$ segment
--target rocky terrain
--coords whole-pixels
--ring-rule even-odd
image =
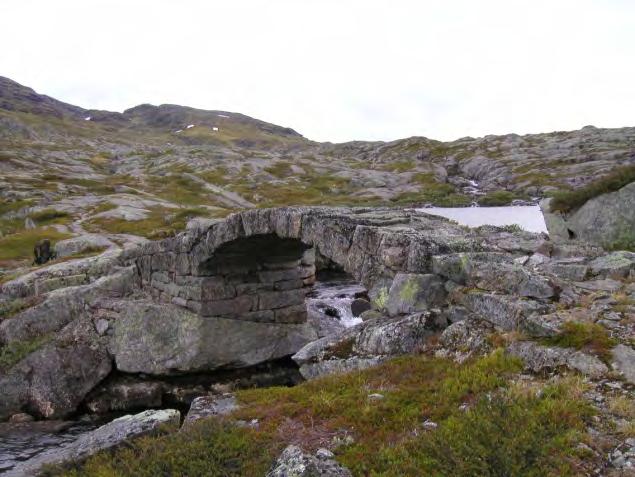
[[[527,406],[538,405],[543,393],[554,401],[547,406],[565,406],[572,419],[567,428],[541,432],[545,422],[536,422],[536,432],[558,449],[555,467],[535,456],[521,455],[527,465],[566,469],[562,475],[625,475],[633,466],[633,395],[635,356],[632,346],[635,324],[635,252],[607,252],[590,245],[553,243],[544,235],[497,227],[468,228],[407,208],[301,208],[253,209],[221,219],[194,219],[183,234],[96,256],[49,265],[4,283],[2,290],[6,312],[0,326],[2,357],[0,416],[11,421],[67,418],[84,409],[99,413],[163,407],[170,404],[186,410],[192,404],[182,432],[195,439],[200,425],[222,418],[223,424],[268,440],[272,454],[289,444],[270,475],[283,475],[288,466],[331,469],[327,475],[365,474],[357,452],[376,470],[386,465],[371,459],[370,441],[388,451],[394,438],[404,446],[416,445],[417,432],[440,432],[458,417],[451,411],[416,411],[407,421],[421,431],[393,430],[392,438],[382,443],[343,418],[353,412],[382,412],[410,406],[397,397],[411,386],[424,386],[419,391],[425,400],[439,391],[425,390],[428,378],[400,383],[407,375],[391,372],[394,356],[409,356],[409,367],[441,366],[440,378],[457,365],[456,389],[441,399],[453,399],[467,417],[485,392],[504,400],[532,389]],[[369,291],[361,324],[324,334],[308,314],[303,300],[320,270],[337,268],[351,275]],[[342,399],[353,391],[350,411],[339,410],[344,421],[331,422],[319,413],[311,417],[313,425],[324,426],[322,437],[306,435],[304,418],[283,411],[289,431],[279,434],[280,416],[274,416],[270,397],[242,393],[241,388],[271,384],[296,384],[305,379],[310,382],[289,389],[338,387]],[[109,429],[100,428],[87,442],[108,442],[77,453],[75,440],[61,453],[45,453],[13,466],[7,475],[27,475],[44,463],[65,463],[114,445]],[[475,370],[480,366],[495,366],[483,375]],[[359,445],[335,443],[347,436]],[[375,371],[384,376],[384,385],[376,384]],[[280,360],[291,355],[296,368]],[[125,438],[135,432],[116,431]],[[202,394],[207,401],[191,401]]]
[[[536,201],[557,189],[581,186],[635,161],[635,128],[604,130],[588,127],[576,132],[460,139],[449,144],[417,137],[391,142],[315,143],[293,131],[238,114],[168,105],[141,105],[121,113],[82,109],[40,94],[0,77],[0,472],[8,476],[55,475],[238,475],[244,476],[455,475],[553,475],[626,476],[635,474],[635,252],[602,249],[596,232],[600,218],[605,239],[618,223],[632,223],[632,184],[594,198],[575,210],[550,217],[549,199],[543,203],[551,235],[529,233],[514,226],[469,228],[411,207],[428,204],[459,205]],[[355,294],[345,297],[347,322],[334,304],[344,288],[316,297],[316,282],[330,275],[342,277]]]
[[[174,105],[141,105],[119,113],[84,109],[55,100],[5,78],[0,78],[0,236],[0,268],[12,268],[29,258],[35,241],[45,236],[57,240],[84,234],[83,245],[76,242],[60,254],[121,245],[147,238],[159,238],[182,229],[190,217],[222,217],[233,211],[254,207],[290,205],[435,205],[465,206],[476,202],[485,205],[506,204],[516,201],[535,201],[557,188],[578,187],[610,171],[617,165],[635,163],[635,128],[599,129],[590,126],[578,131],[520,136],[514,135],[465,138],[447,143],[421,137],[385,142],[316,143],[291,130],[231,112],[202,110]]]

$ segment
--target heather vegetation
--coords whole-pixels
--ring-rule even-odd
[[[259,422],[255,428],[233,426],[226,420],[211,419],[198,422],[186,431],[164,436],[143,438],[122,450],[97,455],[78,468],[60,472],[70,476],[177,475],[262,476],[285,445],[293,442],[312,449],[334,439],[343,442],[336,450],[337,458],[356,475],[449,475],[464,476],[483,475],[554,476],[577,475],[580,453],[576,446],[584,438],[586,421],[593,413],[579,397],[579,386],[563,381],[541,386],[541,392],[513,383],[513,377],[520,369],[519,362],[497,351],[492,355],[459,365],[448,360],[418,356],[399,358],[372,369],[318,379],[292,388],[270,388],[239,392],[241,408],[229,418]],[[424,422],[435,422],[435,428],[423,426]],[[368,397],[379,393],[383,399]]]

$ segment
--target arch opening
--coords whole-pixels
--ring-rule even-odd
[[[196,311],[203,316],[215,316],[267,323],[304,323],[307,318],[305,301],[306,295],[315,281],[315,250],[297,239],[281,238],[272,234],[237,239],[227,243],[218,248],[211,257],[200,264],[197,273],[200,278],[201,298]]]

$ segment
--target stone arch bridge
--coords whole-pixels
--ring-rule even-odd
[[[202,316],[211,316],[266,323],[300,323],[306,320],[305,294],[315,280],[316,263],[332,262],[363,284],[373,296],[389,285],[397,272],[416,273],[431,273],[431,256],[484,249],[483,240],[468,229],[441,218],[406,209],[289,207],[272,209],[254,209],[234,214],[224,219],[192,221],[185,234],[148,244],[132,253],[130,257],[138,267],[143,287],[148,289],[156,299],[187,308]]]

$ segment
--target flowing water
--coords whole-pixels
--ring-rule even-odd
[[[506,225],[517,225],[526,231],[540,233],[540,232],[547,233],[544,217],[538,205],[532,206],[514,206],[492,207],[457,207],[453,208],[435,207],[415,209],[418,211],[429,214],[442,216],[456,221],[460,224],[472,227],[477,227],[483,225],[505,226]]]
[[[340,323],[346,327],[350,327],[362,322],[362,318],[354,317],[350,306],[357,296],[365,295],[366,291],[361,285],[352,279],[344,277],[335,279],[329,279],[322,281],[317,281],[307,299],[307,308],[309,313],[314,312],[325,314],[334,318],[338,319]]]

